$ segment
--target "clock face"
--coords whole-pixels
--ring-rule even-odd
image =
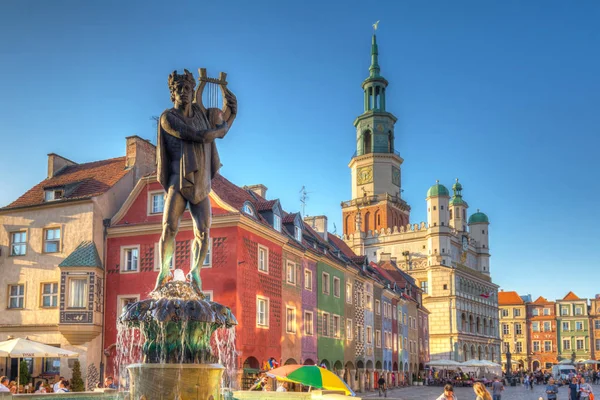
[[[373,178],[373,171],[371,166],[366,166],[368,167],[363,167],[358,169],[357,172],[357,184],[360,185],[368,184],[368,183],[372,182]]]
[[[462,248],[465,253],[468,249],[468,238],[465,236],[463,236],[462,239]]]
[[[397,186],[400,187],[400,170],[397,168],[393,166],[392,167],[392,183]]]

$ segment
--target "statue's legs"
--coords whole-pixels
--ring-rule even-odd
[[[209,250],[210,240],[209,233],[211,222],[211,209],[209,196],[208,196],[197,204],[190,204],[190,212],[192,217],[193,223],[194,239],[192,249],[192,265],[188,277],[191,283],[197,292],[201,293],[202,287],[202,283],[200,275],[200,270],[204,260]]]
[[[176,188],[176,184],[171,184],[167,191],[164,203],[163,220],[163,230],[159,245],[160,270],[154,291],[158,289],[168,281],[171,275],[170,268],[175,249],[175,238],[178,231],[179,220],[185,209],[186,205],[186,201]],[[176,182],[180,178],[176,175],[171,177],[170,182]]]

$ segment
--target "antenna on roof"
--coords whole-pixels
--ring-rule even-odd
[[[335,222],[333,224],[334,230],[333,228],[333,233],[334,235],[337,234],[337,228]]]
[[[309,198],[308,194],[313,192],[308,192],[307,193],[305,185],[304,187],[303,185],[300,191],[301,212],[302,217],[306,216],[305,215],[305,212],[306,204],[309,199]]]

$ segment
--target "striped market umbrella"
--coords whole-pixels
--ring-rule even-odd
[[[355,394],[345,382],[332,372],[326,369],[313,365],[286,365],[266,372],[267,375],[280,381],[285,381],[293,383],[298,383],[318,389],[335,390],[339,390],[344,391],[346,395],[355,396]]]

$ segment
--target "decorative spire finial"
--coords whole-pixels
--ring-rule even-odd
[[[378,25],[380,21],[379,19],[378,21],[377,21],[372,25],[373,27],[374,32],[378,29]]]
[[[372,25],[374,29],[372,39],[371,62],[370,68],[369,69],[371,78],[378,77],[380,72],[380,68],[378,64],[378,49],[376,41],[376,35],[375,33],[378,27],[379,21]]]

